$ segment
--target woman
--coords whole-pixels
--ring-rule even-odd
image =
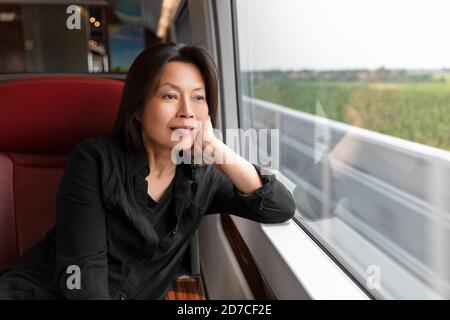
[[[203,216],[209,214],[225,212],[263,223],[278,223],[286,221],[294,215],[295,204],[291,194],[274,176],[263,176],[258,166],[247,162],[214,136],[211,121],[215,119],[217,104],[217,70],[212,60],[200,47],[172,44],[158,45],[144,51],[137,57],[129,70],[115,127],[112,136],[98,136],[84,140],[73,149],[57,194],[57,212],[56,227],[48,232],[47,236],[24,254],[18,263],[0,272],[0,299],[163,299],[177,273],[183,256]],[[219,154],[227,161],[199,165],[190,162],[206,150],[215,160]]]

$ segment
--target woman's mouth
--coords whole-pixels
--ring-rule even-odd
[[[176,131],[177,133],[182,135],[186,135],[190,134],[193,130],[193,128],[189,128],[175,127],[173,127],[169,128],[173,131],[177,130]]]

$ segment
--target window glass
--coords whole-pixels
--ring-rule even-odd
[[[438,0],[397,1],[339,0],[235,0],[235,44],[238,48],[241,100],[239,114],[242,129],[263,128],[278,129],[278,145],[270,143],[272,153],[268,159],[277,163],[277,168],[295,183],[294,195],[298,211],[294,219],[305,228],[358,284],[375,298],[404,299],[450,298],[450,43],[448,39],[450,2]],[[258,137],[258,152],[266,146]],[[258,162],[266,162],[260,154]]]

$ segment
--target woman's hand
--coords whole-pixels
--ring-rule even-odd
[[[198,126],[195,131],[195,136],[193,145],[190,152],[194,155],[194,159],[200,159],[203,164],[205,161],[210,164],[212,160],[210,156],[213,156],[218,148],[217,147],[222,143],[214,134],[214,133],[210,116],[208,115],[206,119],[198,121]]]
[[[202,144],[202,148],[205,149],[208,145],[212,143],[216,143],[218,139],[215,137],[210,116],[208,114],[208,118],[206,120],[202,121],[202,129],[203,135]]]

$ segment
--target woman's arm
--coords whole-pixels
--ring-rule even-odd
[[[204,161],[212,164],[229,178],[234,185],[243,193],[249,194],[262,186],[262,181],[258,173],[250,162],[247,161],[236,153],[220,140],[215,137],[210,117],[209,117],[201,123],[201,130],[197,136],[192,152],[193,152],[201,156]]]
[[[253,165],[236,153],[220,140],[216,139],[210,146],[217,152],[223,155],[225,159],[224,163],[214,163],[215,167],[228,177],[235,186],[244,194],[250,194],[263,185],[262,179]]]
[[[262,175],[260,166],[250,163],[240,156],[214,136],[210,119],[203,123],[204,132],[202,146],[202,153],[210,156],[206,163],[213,163],[215,167],[213,181],[216,190],[212,201],[207,209],[205,214],[220,213],[228,213],[259,222],[266,223],[279,223],[284,222],[292,218],[295,213],[295,203],[291,193],[285,187],[282,183],[278,181],[274,175]],[[217,159],[221,160],[218,162],[212,162]]]
[[[108,277],[106,227],[106,215],[102,205],[100,189],[100,167],[98,163],[99,158],[96,149],[91,145],[83,143],[74,148],[71,154],[58,190],[56,205],[57,216],[56,225],[56,259],[57,275],[60,289],[67,299],[111,299],[109,294]]]

